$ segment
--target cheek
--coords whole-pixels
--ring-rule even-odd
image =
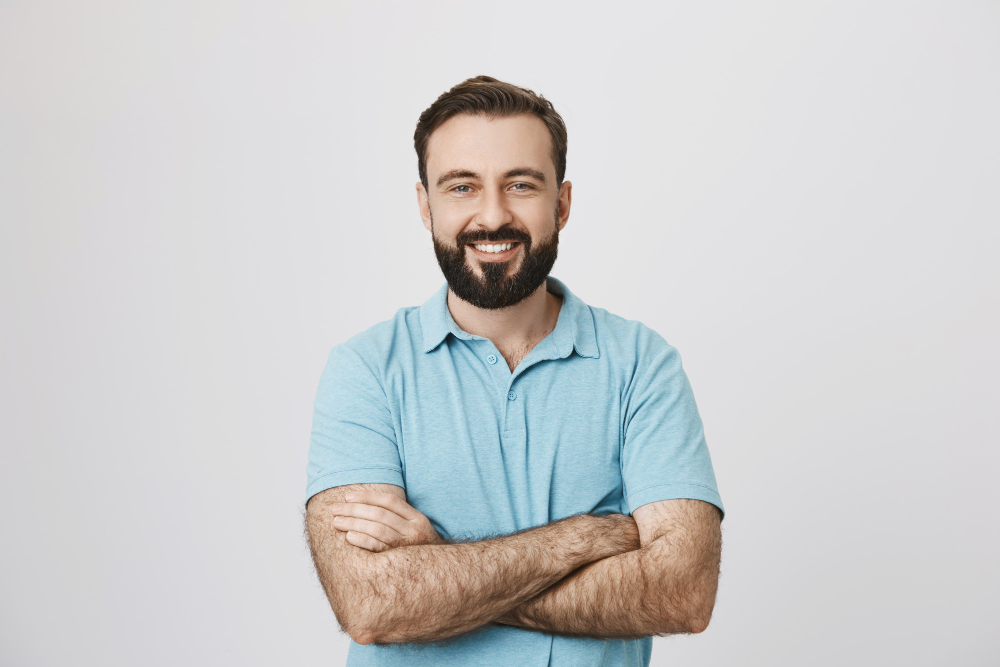
[[[469,224],[471,218],[457,207],[439,203],[429,208],[429,215],[434,234],[441,239],[453,242],[459,233]]]
[[[549,238],[558,223],[558,208],[554,202],[551,206],[547,202],[540,202],[529,210],[520,211],[518,216],[535,242]]]

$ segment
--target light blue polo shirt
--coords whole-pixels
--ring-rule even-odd
[[[404,487],[408,502],[427,517],[445,539],[484,539],[548,523],[579,513],[628,513],[649,502],[679,498],[701,499],[723,509],[696,405],[677,351],[646,326],[587,305],[551,276],[546,288],[563,299],[556,326],[511,372],[491,340],[461,331],[448,311],[446,285],[421,307],[409,307],[331,350],[318,390],[309,452],[307,498],[330,487],[359,483],[386,483]],[[351,645],[347,665],[464,666],[648,666],[653,639],[609,640],[564,637],[490,624],[442,645]]]

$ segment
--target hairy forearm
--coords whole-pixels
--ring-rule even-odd
[[[706,628],[710,619],[717,589],[721,541],[718,525],[708,521],[708,528],[700,533],[670,532],[650,541],[642,548],[589,564],[554,585],[539,595],[498,618],[497,622],[533,630],[565,635],[607,638],[625,638],[680,633],[700,632]]]
[[[356,576],[342,577],[326,586],[339,617],[352,637],[362,643],[385,643],[441,640],[481,626],[538,594],[583,565],[638,546],[638,535],[630,518],[620,515],[597,517],[583,515],[519,533],[481,542],[458,544],[408,546],[380,553],[357,553]]]
[[[670,583],[660,581],[646,564],[650,555],[648,549],[642,549],[592,563],[559,582],[541,594],[500,617],[498,622],[528,629],[572,636],[629,638],[674,632],[689,632],[682,615],[674,609],[669,595],[665,595],[663,589]],[[676,618],[677,622],[664,625],[664,618],[671,620]]]
[[[370,585],[373,593],[362,606],[365,611],[365,623],[375,635],[371,639],[380,642],[414,641],[443,639],[477,627],[537,594],[588,560],[583,545],[574,545],[568,527],[569,521],[525,534],[510,536],[477,543],[404,547],[376,555],[371,562]]]

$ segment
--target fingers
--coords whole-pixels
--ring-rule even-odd
[[[346,537],[347,541],[355,546],[374,552],[381,552],[390,549],[387,545],[367,534],[351,530],[347,532]]]
[[[336,516],[353,517],[383,524],[402,534],[408,533],[409,527],[407,521],[395,513],[377,506],[354,502],[331,508],[331,512]]]
[[[405,540],[404,536],[385,524],[379,522],[348,516],[336,516],[333,522],[336,529],[341,531],[361,533],[377,540],[384,545],[397,546]]]
[[[329,505],[329,512],[335,516],[335,526],[342,531],[356,530],[380,541],[389,549],[409,545],[438,544],[442,541],[427,517],[394,494],[366,490],[349,492],[344,498],[348,503]]]
[[[424,517],[421,513],[397,496],[389,493],[367,490],[352,491],[345,497],[347,501],[380,507],[395,513],[404,519],[412,521]]]

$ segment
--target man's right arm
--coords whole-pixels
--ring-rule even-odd
[[[391,484],[337,486],[314,495],[307,504],[307,527],[315,566],[337,619],[354,640],[360,644],[437,641],[480,627],[533,597],[578,568],[592,562],[638,548],[638,533],[632,518],[618,514],[602,517],[582,515],[495,539],[469,543],[405,546],[377,553],[350,544],[344,531],[335,528],[333,506],[343,504],[349,492],[368,489],[391,493],[405,500],[404,490]]]

